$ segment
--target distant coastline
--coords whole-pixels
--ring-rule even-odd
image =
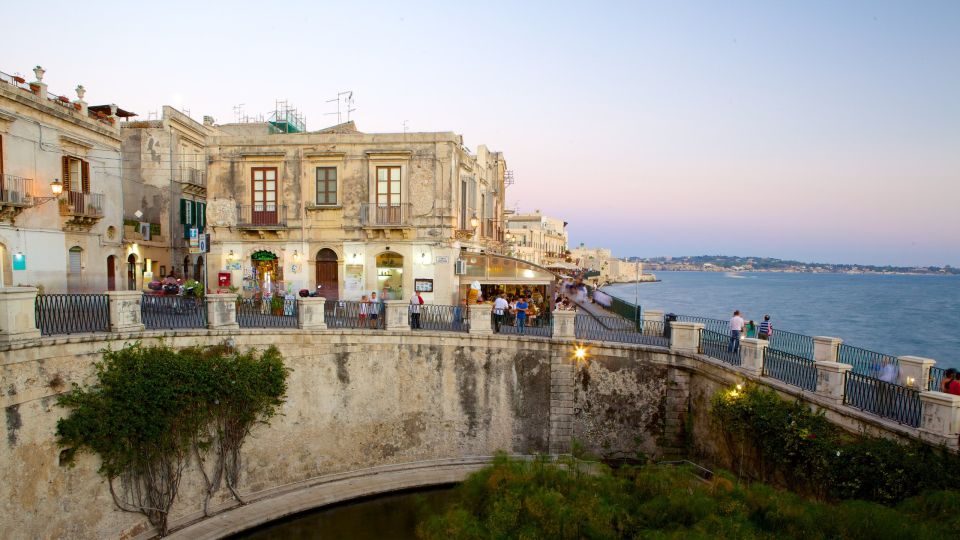
[[[960,269],[949,265],[941,267],[937,266],[919,267],[862,265],[854,264],[806,263],[798,261],[763,257],[748,257],[713,255],[643,258],[631,257],[629,261],[643,263],[645,270],[656,271],[695,271],[718,272],[763,272],[796,273],[857,274],[902,275],[960,275]]]

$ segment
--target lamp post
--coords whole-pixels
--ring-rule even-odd
[[[479,221],[478,216],[474,215],[470,218],[470,222],[471,228],[476,229],[479,225]]]
[[[34,197],[34,206],[38,206],[50,201],[58,198],[63,191],[63,185],[59,179],[54,179],[50,184],[50,189],[54,196],[48,197]]]

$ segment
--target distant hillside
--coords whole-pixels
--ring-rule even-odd
[[[753,271],[814,272],[828,272],[849,273],[854,272],[877,273],[942,274],[960,275],[960,269],[948,265],[944,267],[931,266],[927,267],[878,266],[872,265],[816,263],[765,257],[752,257],[717,255],[701,255],[699,256],[665,257],[642,258],[630,257],[630,261],[641,261],[650,270],[688,270]]]

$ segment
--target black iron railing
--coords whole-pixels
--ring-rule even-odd
[[[875,378],[879,378],[881,374],[884,370],[892,370],[897,374],[899,371],[899,364],[897,358],[893,356],[843,344],[840,344],[838,352],[837,362],[853,366],[852,371],[857,374]]]
[[[669,347],[669,339],[663,336],[663,322],[641,321],[639,331],[635,322],[618,317],[594,316],[589,314],[579,313],[574,318],[576,336],[578,339],[619,342],[623,343],[644,344],[665,347]]]
[[[816,391],[817,373],[813,360],[768,347],[764,350],[763,375],[773,378],[809,391]]]
[[[54,335],[99,332],[110,332],[109,307],[109,302],[107,294],[45,294],[36,296],[35,309],[36,324],[42,335]]]
[[[543,316],[528,316],[525,320],[522,331],[523,335],[542,337],[552,337],[552,320]],[[504,334],[513,334],[517,335],[521,333],[519,324],[516,315],[508,312],[503,315],[502,323],[499,326],[499,333]],[[496,332],[497,319],[495,315],[491,312],[491,327]]]
[[[728,334],[729,322],[724,320],[711,318],[676,314],[677,321],[684,322],[695,322],[704,324],[704,328],[712,332],[726,335]]]
[[[407,313],[411,329],[463,332],[469,332],[469,318],[466,306],[458,306],[425,304],[418,307],[419,314]],[[475,309],[480,309],[486,306],[480,306]]]
[[[407,226],[411,224],[412,210],[412,205],[408,203],[388,204],[360,203],[360,221],[362,226],[367,227],[376,227]]]
[[[297,299],[276,298],[267,300],[259,299],[242,299],[237,301],[237,322],[241,328],[298,328],[298,318]]]
[[[252,205],[237,205],[237,226],[241,228],[283,228],[287,226],[288,217],[296,217],[296,209],[289,210],[286,205],[280,205],[270,202],[264,203],[256,203]]]
[[[713,331],[705,328],[700,331],[700,336],[699,353],[715,358],[729,364],[737,366],[741,365],[741,356],[739,343],[731,341],[731,337],[727,334]]]
[[[177,329],[186,329],[205,328],[207,324],[207,313],[204,298],[180,296],[144,295],[142,299],[141,308],[142,322],[146,330]]]
[[[813,359],[813,339],[811,336],[785,331],[775,329],[769,340],[769,349],[774,349],[788,353],[792,355],[811,360]]]
[[[29,206],[32,202],[31,195],[33,192],[33,180],[8,174],[0,175],[0,202],[10,205],[21,206]]]
[[[853,372],[846,372],[845,377],[844,403],[851,406],[912,427],[919,427],[922,413],[922,405],[919,397],[920,391]]]
[[[331,328],[380,329],[384,329],[385,304],[378,302],[365,302],[336,300],[332,301],[328,300],[324,305],[324,315],[326,326]]]
[[[945,375],[945,369],[936,367],[931,367],[929,377],[928,390],[933,391],[941,391],[941,387],[943,379]]]

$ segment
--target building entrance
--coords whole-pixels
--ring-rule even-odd
[[[251,257],[252,266],[254,270],[255,288],[255,293],[264,296],[271,296],[279,290],[282,295],[282,268],[276,255],[267,251],[259,251],[254,253]]]
[[[328,300],[339,300],[338,259],[337,255],[332,249],[320,249],[316,257],[316,283],[318,287],[318,293]]]

